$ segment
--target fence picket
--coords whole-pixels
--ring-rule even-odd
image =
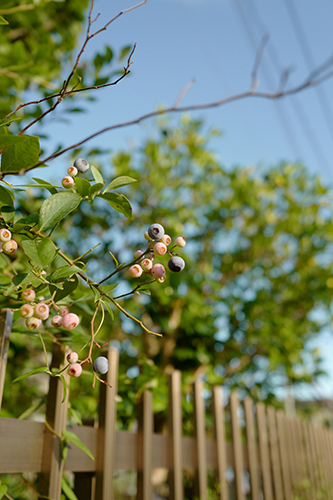
[[[13,315],[13,311],[6,309],[2,309],[0,312],[0,411],[1,409],[6,370],[9,345],[9,341],[11,330]]]
[[[137,441],[137,448],[139,467],[137,479],[137,500],[152,500],[152,485],[151,481],[152,477],[152,448],[153,428],[152,391],[145,390],[139,404],[138,432]]]
[[[203,382],[197,378],[193,385],[193,395],[194,415],[195,433],[196,441],[197,461],[196,488],[198,497],[202,500],[207,500],[207,464],[206,443],[205,420],[205,410],[203,397],[202,393],[203,389]]]
[[[267,410],[268,425],[269,433],[270,447],[272,467],[273,476],[274,494],[274,500],[283,500],[283,498],[281,468],[280,458],[278,444],[278,439],[276,423],[276,413],[274,407],[269,407]]]
[[[225,434],[224,411],[222,397],[222,388],[216,385],[213,389],[213,406],[214,424],[214,428],[216,443],[217,465],[217,469],[220,491],[220,500],[228,500],[228,487],[226,479],[227,458],[226,447]]]
[[[184,495],[183,490],[183,464],[182,441],[182,415],[181,392],[181,371],[173,371],[169,376],[168,380],[169,384],[169,413],[168,417],[169,437],[169,446],[171,469],[169,475],[170,500],[183,500]]]
[[[239,400],[237,395],[234,391],[230,396],[230,407],[231,421],[232,439],[232,443],[234,455],[234,470],[235,474],[236,494],[237,500],[245,500],[245,497],[243,487],[243,483],[244,465],[242,445],[241,432],[239,421],[238,411],[239,407]]]
[[[251,500],[259,500],[260,496],[259,477],[258,456],[258,452],[256,438],[255,427],[254,410],[254,406],[253,402],[251,398],[246,398],[244,402],[245,419],[246,423],[247,447],[248,452],[249,472],[250,476],[251,496]]]
[[[265,407],[263,403],[260,402],[256,404],[257,416],[258,433],[260,456],[260,460],[263,486],[264,500],[273,500],[270,460],[269,454],[268,441],[267,427],[265,411]]]
[[[45,428],[42,458],[42,468],[40,476],[39,489],[39,494],[52,498],[52,500],[60,500],[61,494],[61,482],[64,465],[62,459],[61,447],[59,437],[66,428],[68,401],[68,392],[65,400],[62,404],[63,394],[63,385],[60,377],[50,377],[49,390],[47,399],[46,418],[47,422],[54,432],[53,434],[49,429]],[[66,352],[66,348],[53,343],[53,355],[51,369],[63,366],[64,357]],[[68,372],[65,372],[64,375],[67,385],[69,380]]]
[[[118,372],[119,354],[116,349],[110,348],[106,355],[109,362],[109,370],[106,376],[106,380],[111,386],[111,388],[102,383],[100,385],[99,422],[96,461],[96,485],[95,500],[113,500],[114,496],[113,491],[113,477],[115,454],[115,434],[116,412],[116,400],[118,385]]]
[[[297,482],[297,468],[296,464],[297,456],[297,450],[295,450],[295,445],[292,424],[292,418],[288,416],[285,417],[286,434],[288,446],[287,447],[289,458],[290,475],[292,491],[293,491],[294,487]]]
[[[286,430],[286,419],[284,414],[282,410],[278,410],[276,415],[277,419],[278,439],[280,456],[283,485],[284,500],[289,500],[292,494],[291,481],[290,468],[289,464],[288,443],[287,435]]]

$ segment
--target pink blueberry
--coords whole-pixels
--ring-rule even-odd
[[[45,320],[49,317],[49,306],[46,304],[42,302],[35,305],[35,310],[34,315],[38,318]]]
[[[141,275],[143,271],[141,266],[137,264],[135,264],[129,268],[129,273],[131,277],[135,278],[139,278]]]
[[[72,166],[68,168],[67,173],[70,175],[68,176],[75,177],[78,173],[78,171],[76,167]]]
[[[12,254],[17,250],[18,246],[16,242],[17,241],[10,239],[12,240],[7,241],[2,244],[2,251],[6,254]]]
[[[57,315],[53,317],[52,316],[51,322],[52,326],[57,327],[61,327],[62,325],[62,316]]]
[[[67,308],[63,308],[60,310],[61,314],[62,317],[69,313],[69,309]]]
[[[25,304],[21,306],[20,311],[21,316],[27,318],[31,318],[34,314],[34,307],[29,304]]]
[[[75,314],[73,313],[69,313],[62,317],[62,324],[63,328],[68,329],[66,330],[71,330],[77,327],[79,323],[79,317]]]
[[[186,239],[184,237],[180,236],[178,236],[175,241],[175,244],[179,247],[184,247],[186,244]]]
[[[65,176],[62,180],[62,185],[65,189],[69,189],[73,187],[75,182],[74,183],[74,179],[70,176]]]
[[[26,325],[29,330],[35,330],[39,328],[42,322],[42,320],[38,318],[34,317],[29,317],[31,318],[26,319]]]
[[[140,250],[138,250],[134,252],[133,257],[135,259],[137,259],[143,255],[143,252]]]
[[[30,302],[34,300],[35,298],[35,291],[31,289],[27,289],[23,291],[21,295],[22,300],[27,301],[25,302]]]
[[[154,245],[154,252],[159,255],[163,255],[167,252],[167,248],[165,244],[161,242],[159,242]]]
[[[67,361],[70,363],[77,363],[78,359],[78,354],[75,352],[70,352],[67,356]]]
[[[164,234],[160,241],[161,242],[168,246],[171,242],[171,237],[169,236],[170,235]]]
[[[68,370],[70,376],[75,378],[80,376],[82,373],[82,366],[78,363],[73,363],[69,365]]]
[[[141,262],[141,266],[144,271],[148,271],[152,269],[153,264],[152,260],[145,258],[147,259],[145,259]]]
[[[165,269],[163,265],[159,264],[154,264],[151,270],[152,275],[156,278],[161,278],[165,276]]]
[[[0,231],[0,241],[3,242],[7,242],[11,240],[11,233],[8,229],[2,228]]]

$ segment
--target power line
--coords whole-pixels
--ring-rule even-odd
[[[326,174],[327,170],[331,171],[331,166],[326,156],[323,151],[316,134],[311,125],[310,121],[306,115],[306,113],[297,96],[293,96],[290,100],[291,105],[294,109],[294,112],[313,152],[317,159],[319,165],[324,174]],[[273,41],[270,41],[266,49],[268,53],[270,62],[278,74],[281,75],[283,71],[284,66]],[[250,15],[251,19],[259,34],[261,36],[268,31],[266,26],[260,15],[258,10],[254,1],[251,2]]]
[[[285,0],[285,5],[295,32],[299,44],[308,68],[309,73],[315,68],[315,62],[309,45],[295,6],[292,0]],[[321,110],[324,116],[332,141],[333,139],[333,115],[329,99],[323,87],[315,87]]]

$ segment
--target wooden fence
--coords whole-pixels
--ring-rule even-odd
[[[213,470],[216,476],[215,498],[226,500],[233,498],[237,500],[292,500],[297,490],[297,485],[303,482],[307,492],[305,496],[297,497],[312,500],[333,498],[333,434],[329,430],[315,427],[297,418],[291,418],[271,407],[266,408],[262,402],[255,404],[249,397],[241,404],[236,393],[231,393],[228,406],[224,408],[221,387],[213,387],[211,411],[214,423],[214,438],[208,439],[205,427],[205,414],[206,410],[202,381],[198,379],[193,383],[194,433],[192,437],[182,436],[181,387],[181,374],[177,370],[169,375],[169,407],[168,429],[166,434],[155,433],[153,428],[152,391],[143,392],[139,406],[138,429],[137,433],[115,430],[118,362],[118,352],[111,348],[107,354],[111,366],[107,378],[113,389],[101,384],[100,389],[99,422],[70,428],[94,454],[94,461],[74,445],[70,447],[64,470],[75,472],[75,492],[79,500],[111,500],[115,498],[113,484],[115,471],[124,470],[137,471],[137,500],[149,500],[153,499],[152,475],[153,469],[168,469],[169,500],[184,500],[183,473],[189,469],[195,476],[196,491],[190,499],[208,500],[208,472]],[[61,478],[63,471],[59,438],[48,430],[44,423],[5,418],[0,418],[0,473],[40,472],[40,494],[55,500],[60,500],[61,490]],[[63,387],[59,379],[50,379],[46,418],[48,422],[58,435],[66,428],[67,402],[61,404]],[[11,316],[4,312],[0,318],[1,377],[0,392],[4,381],[4,368],[8,346]],[[56,345],[52,362],[57,366],[64,355]]]

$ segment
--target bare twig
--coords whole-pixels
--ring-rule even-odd
[[[257,75],[262,59],[264,51],[270,37],[271,36],[267,33],[266,33],[263,38],[261,42],[257,51],[256,55],[252,72],[252,82],[251,89],[255,90],[257,87],[259,83],[257,79]]]
[[[175,102],[173,106],[175,108],[177,108],[183,99],[187,91],[192,87],[195,82],[195,79],[192,79],[188,84],[184,86],[182,90],[180,92],[178,97]]]

